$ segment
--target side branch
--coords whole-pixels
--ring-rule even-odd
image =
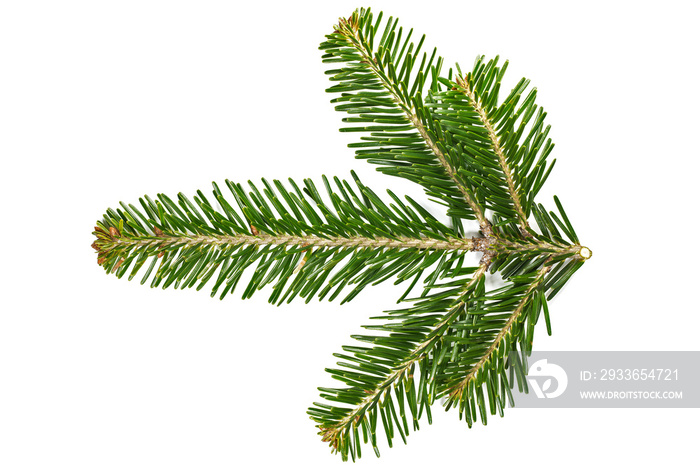
[[[474,366],[460,382],[451,389],[450,396],[455,399],[460,399],[464,391],[471,380],[475,378],[479,371],[489,360],[492,355],[499,347],[503,339],[511,330],[513,326],[518,320],[527,304],[532,298],[534,290],[543,280],[550,268],[549,266],[545,266],[540,270],[532,284],[529,286],[522,299],[484,354]]]
[[[415,107],[411,102],[406,102],[398,92],[398,86],[394,83],[390,82],[377,63],[370,50],[365,47],[360,37],[357,23],[351,20],[346,20],[341,18],[339,26],[341,31],[361,54],[364,62],[368,67],[381,81],[384,87],[390,94],[397,105],[402,109],[411,123],[417,130],[450,178],[455,184],[478,220],[482,233],[486,236],[492,236],[491,224],[486,217],[482,207],[478,204],[474,195],[458,176],[456,170],[449,163],[445,155],[431,138],[425,126],[417,114]]]
[[[458,77],[456,82],[460,89],[468,98],[470,103],[478,115],[481,122],[488,133],[492,148],[497,158],[499,164],[504,174],[510,195],[513,201],[514,207],[518,215],[521,227],[524,232],[529,228],[529,224],[518,194],[515,185],[512,172],[508,164],[497,134],[493,127],[489,118],[473,91],[466,80]]]
[[[488,265],[482,264],[476,271],[452,307],[447,310],[445,314],[423,342],[411,351],[401,364],[388,374],[379,386],[365,397],[354,409],[334,425],[330,427],[321,428],[323,441],[327,441],[337,449],[338,438],[350,423],[359,423],[366,412],[379,401],[380,397],[407,373],[413,366],[427,356],[429,352],[442,337],[452,323],[463,310],[465,304],[464,297],[471,291],[474,284],[478,282],[488,269]]]

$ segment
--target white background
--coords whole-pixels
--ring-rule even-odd
[[[335,363],[332,356],[369,317],[393,306],[399,290],[389,283],[365,292],[349,305],[321,302],[270,307],[265,290],[250,301],[210,299],[204,292],[153,289],[105,275],[95,263],[91,229],[104,210],[145,194],[208,191],[211,181],[342,176],[354,168],[369,186],[422,196],[409,182],[381,176],[344,146],[354,137],[337,131],[342,115],[332,110],[317,46],[339,17],[361,5],[345,2],[76,2],[5,2],[0,6],[0,130],[2,225],[0,344],[0,465],[124,465],[337,464],[304,411],[317,397],[316,386],[334,385],[323,369]],[[539,199],[552,208],[551,194],[559,194],[584,244],[592,248],[594,256],[551,304],[554,335],[548,338],[540,327],[534,347],[541,350],[698,350],[698,168],[698,13],[693,2],[375,2],[372,6],[423,32],[450,64],[458,60],[468,69],[477,53],[511,59],[507,85],[526,75],[541,90],[537,101],[548,110],[558,163]],[[490,464],[523,461],[527,464],[689,463],[697,454],[697,410],[508,410],[506,416],[468,430],[454,412],[442,413],[436,405],[434,424],[410,435],[408,444],[383,449],[380,461],[366,448],[363,464]]]

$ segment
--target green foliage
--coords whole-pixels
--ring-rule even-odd
[[[151,286],[201,289],[210,284],[211,294],[224,298],[244,280],[244,298],[269,285],[271,303],[281,304],[297,297],[349,301],[366,287],[388,280],[409,285],[398,300],[409,306],[382,313],[363,335],[355,335],[358,346],[346,346],[337,355],[339,367],[326,369],[343,387],[319,389],[322,400],[308,409],[323,438],[344,460],[360,458],[363,444],[369,443],[377,454],[381,431],[390,447],[398,435],[404,442],[424,414],[430,423],[433,403],[440,399],[446,409],[455,408],[468,425],[504,411],[514,388],[523,389],[523,364],[513,364],[507,355],[517,351],[527,355],[532,348],[535,325],[543,315],[548,333],[552,333],[548,303],[589,257],[590,250],[582,246],[558,198],[554,198],[557,214],[534,201],[555,164],[547,160],[553,146],[544,123],[546,113],[535,102],[536,93],[523,78],[502,101],[498,96],[507,64],[478,57],[472,70],[464,75],[459,66],[441,75],[443,58],[422,51],[424,37],[412,43],[412,30],[406,31],[395,20],[360,9],[340,22],[321,45],[324,62],[335,66],[329,72],[336,109],[347,114],[341,131],[360,132],[359,140],[350,144],[357,157],[378,165],[381,172],[419,183],[431,199],[443,205],[453,224],[445,226],[416,202],[388,191],[389,204],[352,174],[353,183],[324,177],[322,190],[309,180],[302,182],[249,184],[248,189],[226,180],[226,193],[214,182],[211,201],[199,190],[191,200],[180,193],[176,200],[163,195],[139,199],[139,206],[121,204],[121,208],[108,210],[95,228],[98,262],[109,273],[131,279],[142,273],[141,284],[151,278]],[[486,275],[499,274],[505,285],[497,289],[487,289]],[[464,221],[477,221],[481,235],[466,237]],[[469,252],[481,254],[479,266],[468,266]],[[423,286],[419,297],[406,298],[418,282]]]
[[[272,286],[271,303],[289,302],[297,296],[310,300],[314,296],[336,298],[348,284],[354,287],[342,301],[349,301],[365,287],[395,277],[397,284],[408,279],[414,283],[431,265],[438,264],[426,278],[432,282],[444,273],[468,251],[468,243],[458,238],[452,230],[439,222],[410,197],[403,203],[392,191],[387,192],[396,202],[387,205],[373,192],[361,183],[354,174],[356,189],[345,181],[322,179],[330,204],[326,203],[313,182],[305,179],[303,189],[290,179],[291,191],[278,181],[272,183],[262,180],[263,190],[249,182],[250,192],[227,180],[226,185],[234,202],[228,201],[217,184],[213,184],[213,205],[200,190],[192,202],[181,193],[176,202],[160,193],[155,202],[147,196],[139,200],[141,208],[123,204],[121,209],[109,210],[95,230],[98,238],[94,245],[100,251],[99,260],[105,269],[121,277],[128,272],[130,281],[148,261],[142,284],[152,275],[151,287],[201,288],[213,280],[212,297],[219,292],[221,298],[233,292],[247,268],[256,265],[243,294],[244,299],[268,284]],[[391,247],[412,241],[427,245],[443,245],[443,249]]]

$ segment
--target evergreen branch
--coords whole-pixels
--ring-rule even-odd
[[[442,78],[437,79],[448,89],[434,94],[426,106],[438,120],[453,148],[465,161],[465,167],[459,170],[485,201],[487,206],[503,218],[520,224],[519,234],[527,237],[529,233],[528,219],[534,199],[551,172],[554,163],[547,166],[546,159],[554,146],[548,138],[549,126],[544,127],[543,122],[546,115],[535,103],[536,89],[532,90],[518,107],[518,103],[529,82],[523,79],[518,83],[507,98],[499,105],[498,98],[501,82],[507,68],[508,61],[501,67],[497,66],[498,57],[485,63],[483,57],[478,57],[472,71],[463,76],[457,65],[459,75],[455,81]]]
[[[500,330],[496,335],[492,342],[486,349],[483,354],[462,379],[450,389],[449,397],[453,400],[460,400],[464,398],[465,394],[464,392],[469,383],[473,382],[478,374],[498,351],[506,335],[511,335],[513,330],[514,325],[520,321],[523,312],[528,304],[532,301],[536,288],[541,285],[546,275],[550,271],[550,266],[544,266],[536,275],[518,302],[515,308]]]
[[[424,37],[412,55],[413,44],[408,45],[412,30],[408,35],[399,55],[395,54],[403,31],[399,28],[398,39],[395,33],[397,22],[390,18],[376,52],[372,52],[371,43],[378,32],[381,16],[373,26],[370,10],[358,10],[348,19],[341,18],[335,32],[319,47],[325,51],[324,63],[342,61],[353,63],[339,70],[331,70],[332,79],[345,82],[330,88],[329,92],[345,92],[333,102],[352,102],[336,108],[360,115],[343,121],[374,123],[375,126],[343,128],[347,131],[371,131],[371,137],[362,137],[363,143],[349,145],[363,149],[357,151],[358,157],[388,165],[382,172],[411,179],[424,186],[429,194],[448,202],[453,215],[477,219],[485,235],[490,234],[490,225],[473,191],[459,175],[458,164],[450,160],[444,148],[446,142],[439,138],[439,128],[428,128],[433,119],[423,107],[421,93],[424,83],[424,69],[430,68],[435,52],[426,66],[426,53],[411,86],[411,72]],[[436,78],[442,59],[438,57],[438,66],[431,70]],[[442,186],[434,186],[437,179],[443,179]],[[434,161],[438,162],[441,171],[436,171]],[[417,133],[397,133],[414,129]],[[368,151],[363,148],[380,147]],[[403,50],[409,50],[404,59]],[[459,205],[465,201],[468,208]],[[432,85],[437,90],[437,80]],[[395,39],[397,44],[391,53]],[[396,69],[402,70],[397,77]]]
[[[535,104],[536,88],[526,92],[530,81],[523,78],[500,104],[498,95],[507,64],[478,57],[471,72],[441,77],[442,57],[421,52],[424,35],[416,45],[391,16],[382,30],[382,13],[374,19],[369,9],[359,9],[338,24],[321,45],[324,63],[343,63],[339,69],[328,70],[337,110],[347,112],[341,131],[366,133],[350,145],[358,157],[380,166],[378,171],[417,182],[432,199],[445,206],[453,225],[442,224],[411,198],[400,199],[388,190],[393,203],[385,203],[353,174],[354,183],[323,177],[324,195],[309,179],[300,187],[290,179],[288,188],[276,181],[246,188],[226,180],[227,196],[214,183],[212,203],[198,190],[192,201],[180,193],[175,201],[160,193],[154,202],[148,195],[139,200],[140,207],[122,203],[118,210],[109,209],[94,229],[98,262],[108,273],[133,278],[145,268],[141,284],[152,275],[151,286],[200,289],[212,282],[212,296],[232,293],[248,271],[243,299],[270,284],[270,302],[280,304],[298,297],[334,300],[346,287],[345,303],[369,286],[390,279],[409,283],[401,302],[423,277],[423,291],[409,308],[384,312],[384,324],[363,326],[375,334],[352,336],[368,346],[344,346],[336,367],[326,370],[346,385],[341,388],[320,388],[320,396],[331,404],[315,403],[308,411],[326,442],[346,460],[360,458],[362,444],[370,443],[377,453],[377,427],[380,419],[390,447],[397,432],[405,443],[410,421],[415,431],[424,412],[431,421],[431,405],[437,398],[445,401],[446,410],[455,405],[471,427],[479,413],[486,424],[487,411],[502,414],[516,379],[522,389],[523,372],[505,356],[520,349],[527,355],[531,349],[535,325],[542,314],[551,334],[548,303],[593,254],[580,241],[558,197],[554,197],[557,213],[534,201],[554,166],[546,160],[553,148],[543,109]],[[486,291],[486,270],[506,280],[506,287]],[[464,220],[477,220],[483,237],[465,238]],[[468,252],[481,253],[479,267],[464,267]]]
[[[212,205],[200,191],[194,199],[196,206],[180,193],[177,205],[165,195],[159,195],[156,203],[147,197],[140,200],[141,208],[124,204],[116,211],[110,209],[96,228],[94,248],[98,250],[98,262],[109,273],[122,277],[133,266],[129,279],[133,278],[150,257],[151,262],[141,282],[145,282],[156,269],[151,286],[202,287],[213,279],[212,296],[221,289],[221,298],[234,291],[247,267],[257,264],[243,297],[248,297],[266,285],[274,284],[270,302],[290,301],[298,295],[310,299],[314,296],[336,298],[346,285],[355,285],[343,302],[350,300],[366,286],[394,277],[400,282],[410,279],[414,282],[432,264],[439,264],[426,280],[445,273],[467,251],[485,249],[485,239],[465,239],[456,237],[451,229],[439,222],[409,198],[410,208],[389,191],[396,203],[387,205],[355,177],[359,195],[345,182],[335,179],[336,190],[323,178],[331,206],[324,201],[311,181],[306,179],[303,192],[292,180],[292,193],[275,180],[275,188],[264,180],[265,189],[261,193],[253,183],[249,194],[239,185],[226,181],[238,209],[233,208],[215,183],[213,193],[218,204]]]
[[[408,390],[405,386],[412,377],[415,365],[431,357],[446,331],[458,316],[463,313],[471,294],[477,289],[487,269],[485,264],[476,269],[471,269],[473,276],[465,283],[446,309],[441,306],[456,288],[423,299],[410,310],[390,312],[390,318],[403,319],[401,324],[388,324],[381,326],[365,326],[369,329],[393,332],[387,337],[371,337],[355,336],[358,340],[371,342],[377,345],[371,348],[357,347],[344,348],[354,354],[354,358],[343,355],[336,355],[357,363],[357,365],[339,364],[354,370],[328,370],[338,379],[347,383],[351,387],[343,389],[320,389],[324,398],[338,402],[354,405],[353,409],[335,407],[316,402],[309,412],[320,428],[323,441],[329,442],[333,450],[340,453],[344,460],[360,451],[359,437],[352,435],[358,425],[365,425],[368,412],[375,421],[379,410],[384,422],[385,433],[390,446],[394,435],[391,417],[395,420],[397,429],[404,440],[408,433],[404,393],[407,399],[415,430],[424,407],[427,411],[432,400],[427,388],[434,373],[430,373],[426,363],[420,371],[419,389],[415,391],[411,381]],[[399,410],[397,414],[390,396],[391,387],[396,387]],[[365,443],[370,439],[377,454],[375,422],[369,437],[365,436]],[[398,418],[403,419],[404,429],[400,425]],[[400,350],[409,349],[405,357]],[[381,396],[385,396],[385,404],[380,403]]]
[[[511,169],[509,166],[497,135],[490,120],[485,111],[471,87],[467,79],[457,77],[456,81],[459,90],[463,92],[468,97],[469,101],[476,112],[482,125],[486,130],[491,143],[492,149],[504,174],[510,196],[513,201],[516,212],[523,231],[526,231],[529,227],[527,217],[520,203],[520,195],[516,189]]]
[[[520,350],[525,355],[529,354],[532,348],[534,328],[543,310],[548,330],[551,335],[549,312],[546,302],[552,298],[583,263],[584,259],[573,257],[566,260],[553,263],[547,260],[544,266],[535,272],[512,277],[508,286],[488,293],[468,310],[467,315],[452,325],[451,334],[445,338],[453,344],[453,357],[439,368],[437,396],[444,396],[446,409],[457,405],[460,417],[464,416],[470,427],[479,414],[485,425],[488,407],[492,416],[498,412],[502,417],[507,398],[513,403],[511,390],[517,377],[519,390],[523,389],[522,383],[523,368],[506,357]],[[546,290],[550,291],[549,296],[545,297]]]

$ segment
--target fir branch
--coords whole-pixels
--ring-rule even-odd
[[[459,382],[449,389],[451,399],[462,399],[464,395],[464,391],[470,382],[473,382],[480,370],[482,370],[487,363],[498,350],[503,341],[505,336],[511,334],[514,325],[519,322],[521,316],[527,305],[532,301],[535,289],[542,284],[544,278],[551,268],[548,265],[540,269],[529,286],[520,299],[510,316],[496,335],[492,342],[469,371]]]
[[[416,109],[410,99],[406,99],[397,91],[399,83],[391,82],[360,38],[359,29],[351,27],[347,36],[362,55],[362,63],[366,64],[381,81],[385,89],[392,95],[393,99],[404,111],[409,121],[418,131],[449,177],[458,188],[471,208],[484,231],[488,231],[488,222],[481,207],[476,201],[472,192],[458,176],[456,170],[448,162],[446,157],[434,140],[434,136],[430,135],[425,125],[418,116]],[[355,25],[356,22],[341,21],[341,30],[347,30],[347,25]]]
[[[212,205],[200,190],[193,203],[180,193],[177,204],[163,194],[155,202],[146,196],[140,200],[141,208],[125,204],[115,211],[110,209],[96,228],[97,239],[92,245],[98,252],[98,262],[108,272],[123,276],[131,269],[129,279],[133,279],[150,257],[151,261],[141,282],[145,282],[155,269],[152,286],[175,287],[200,289],[213,279],[212,296],[221,289],[221,298],[233,292],[246,269],[255,265],[255,270],[243,296],[247,297],[268,284],[273,284],[272,303],[288,302],[298,295],[309,300],[315,295],[333,300],[348,285],[354,286],[342,302],[350,300],[368,285],[396,277],[397,283],[411,279],[414,284],[431,263],[441,264],[425,280],[444,273],[466,252],[486,248],[489,243],[485,238],[468,239],[456,237],[453,230],[439,222],[408,197],[409,207],[388,191],[396,203],[387,205],[373,192],[361,183],[353,173],[358,193],[346,182],[335,179],[336,188],[323,178],[330,205],[321,196],[313,182],[306,180],[303,192],[291,179],[292,192],[276,181],[273,186],[264,180],[265,189],[261,193],[253,183],[248,194],[241,186],[227,181],[236,210],[215,183],[213,194],[218,204]]]
[[[365,113],[351,121],[370,121],[377,124],[388,120],[396,126],[378,126],[367,127],[380,145],[396,145],[403,154],[399,155],[394,152],[386,162],[391,168],[383,172],[412,179],[424,185],[429,193],[454,204],[454,196],[435,189],[430,183],[435,176],[445,176],[456,187],[461,197],[477,220],[483,233],[489,236],[491,229],[483,208],[477,200],[473,191],[458,174],[458,167],[448,159],[446,152],[441,147],[446,142],[439,138],[439,128],[430,129],[426,126],[432,119],[422,111],[421,93],[424,81],[423,68],[426,56],[416,74],[415,83],[411,86],[411,70],[415,60],[411,54],[413,43],[408,48],[408,54],[402,64],[401,60],[412,32],[408,36],[396,63],[396,49],[390,53],[397,21],[389,20],[376,53],[372,51],[368,43],[378,34],[378,27],[382,16],[372,25],[372,14],[368,11],[356,11],[349,19],[340,19],[335,31],[321,47],[327,54],[323,57],[325,62],[350,61],[354,66],[331,71],[338,79],[353,84],[337,85],[328,90],[333,92],[356,91],[351,102],[362,102],[366,104]],[[410,170],[398,170],[395,162],[390,161],[399,157],[416,162],[417,154],[414,139],[407,145],[400,141],[393,132],[406,129],[404,123],[408,123],[420,135],[422,142],[442,168],[443,174],[438,175],[425,167],[423,175],[419,166],[414,164]],[[405,115],[401,121],[389,120],[385,114],[387,109],[377,110],[376,105],[389,107],[388,103],[377,99],[380,95],[361,92],[383,89],[390,98],[392,104]],[[338,106],[339,110],[352,109],[354,114],[357,110],[357,103],[350,106]],[[379,152],[364,153],[358,150],[358,156],[372,155],[376,157],[383,155]],[[401,69],[402,81],[396,77],[396,69]],[[373,144],[364,143],[355,147],[366,147]],[[351,47],[355,53],[348,53],[346,47]],[[377,131],[389,131],[386,137]],[[401,30],[396,41],[397,47],[400,39]],[[342,97],[350,97],[354,94],[346,93]],[[418,53],[423,39],[414,53]],[[358,74],[358,70],[362,70],[367,74]],[[368,38],[363,34],[363,30],[368,33]],[[363,129],[351,127],[347,130]],[[457,206],[455,212],[461,211]]]
[[[455,81],[443,78],[437,78],[448,90],[433,93],[426,106],[440,123],[455,152],[465,160],[465,166],[460,170],[489,208],[505,219],[519,223],[521,236],[529,236],[529,224],[528,219],[534,199],[551,172],[554,162],[547,166],[547,157],[554,146],[547,137],[549,130],[543,123],[546,113],[535,105],[536,92],[534,88],[518,107],[519,101],[529,82],[525,79],[521,80],[502,103],[497,103],[501,82],[507,68],[508,62],[499,68],[498,57],[485,63],[483,57],[478,57],[472,71],[464,76],[457,65],[459,75]]]
[[[349,347],[359,362],[373,355],[380,357],[370,366],[351,366],[353,370],[329,370],[335,377],[349,384],[351,388],[341,389],[320,389],[327,399],[356,406],[351,410],[335,407],[316,402],[309,412],[320,428],[323,441],[327,442],[346,459],[360,449],[359,441],[353,435],[352,429],[364,423],[369,411],[374,418],[380,410],[383,419],[396,416],[405,419],[407,415],[403,397],[399,401],[399,413],[394,413],[393,401],[381,406],[380,397],[387,395],[392,387],[396,387],[399,393],[406,393],[403,387],[416,364],[431,356],[454,320],[462,313],[470,297],[477,288],[487,269],[485,264],[475,270],[470,280],[462,285],[461,289],[448,308],[443,310],[437,305],[443,302],[446,294],[442,293],[421,300],[414,308],[407,312],[395,311],[391,314],[395,317],[399,314],[406,324],[411,321],[415,332],[407,333],[410,325],[367,326],[370,329],[388,331],[400,330],[401,333],[391,333],[389,337],[354,337],[362,341],[371,341],[377,344],[373,349]],[[420,416],[418,406],[432,403],[432,398],[422,390],[418,395],[420,402],[407,393],[414,429]],[[419,387],[425,387],[431,383],[431,374],[424,369],[420,373]],[[403,358],[399,353],[386,351],[396,347],[412,346],[411,351]],[[384,430],[391,445],[393,432],[386,424]],[[402,430],[397,421],[397,428],[404,439],[408,432],[407,428]],[[376,450],[376,431],[372,431],[372,445]],[[357,385],[359,380],[366,380],[365,384]],[[340,411],[343,417],[338,417]],[[364,371],[365,377],[360,376]]]
[[[200,190],[192,200],[181,194],[175,200],[163,195],[108,210],[95,228],[97,260],[107,273],[132,279],[144,269],[141,284],[152,276],[151,286],[200,289],[212,282],[211,295],[230,295],[247,275],[243,299],[266,286],[272,287],[270,302],[279,304],[300,297],[332,300],[348,289],[342,302],[350,301],[366,287],[391,279],[410,284],[398,301],[412,301],[411,307],[384,312],[381,325],[364,325],[373,335],[353,335],[363,346],[344,346],[336,367],[326,370],[345,387],[319,389],[323,403],[315,403],[308,411],[326,442],[346,460],[360,458],[362,444],[370,443],[378,455],[377,440],[380,421],[390,447],[397,433],[404,441],[424,413],[430,423],[432,402],[441,399],[471,425],[479,415],[485,424],[488,412],[502,415],[516,378],[520,382],[524,374],[507,360],[507,353],[531,350],[535,325],[542,313],[551,332],[548,303],[593,254],[581,243],[559,199],[555,197],[556,213],[534,200],[554,167],[546,160],[554,146],[544,123],[546,113],[535,104],[536,89],[524,95],[530,82],[523,78],[499,104],[499,90],[507,65],[478,57],[471,72],[441,75],[442,57],[421,52],[424,36],[416,45],[392,17],[381,29],[382,17],[362,8],[339,23],[320,46],[324,63],[341,63],[341,68],[329,70],[336,109],[347,113],[342,131],[367,133],[351,145],[358,157],[379,165],[380,172],[417,182],[432,199],[443,205],[454,224],[447,226],[428,213],[418,201],[386,191],[392,202],[387,204],[352,173],[354,183],[323,177],[323,193],[308,179],[301,187],[289,179],[288,187],[278,181],[243,186],[226,180],[227,195],[214,182],[211,203]],[[465,238],[463,220],[477,220],[482,236]],[[503,288],[487,290],[486,272],[499,275],[507,283]],[[478,267],[464,266],[468,253],[480,254]],[[421,297],[405,299],[422,278]]]
[[[520,195],[517,191],[515,186],[511,169],[509,166],[500,142],[491,122],[478,98],[469,83],[468,79],[457,77],[456,82],[460,91],[464,92],[472,106],[479,116],[480,122],[486,130],[491,143],[492,149],[505,176],[510,196],[513,201],[516,212],[523,231],[526,231],[529,227],[527,217],[520,203]]]

